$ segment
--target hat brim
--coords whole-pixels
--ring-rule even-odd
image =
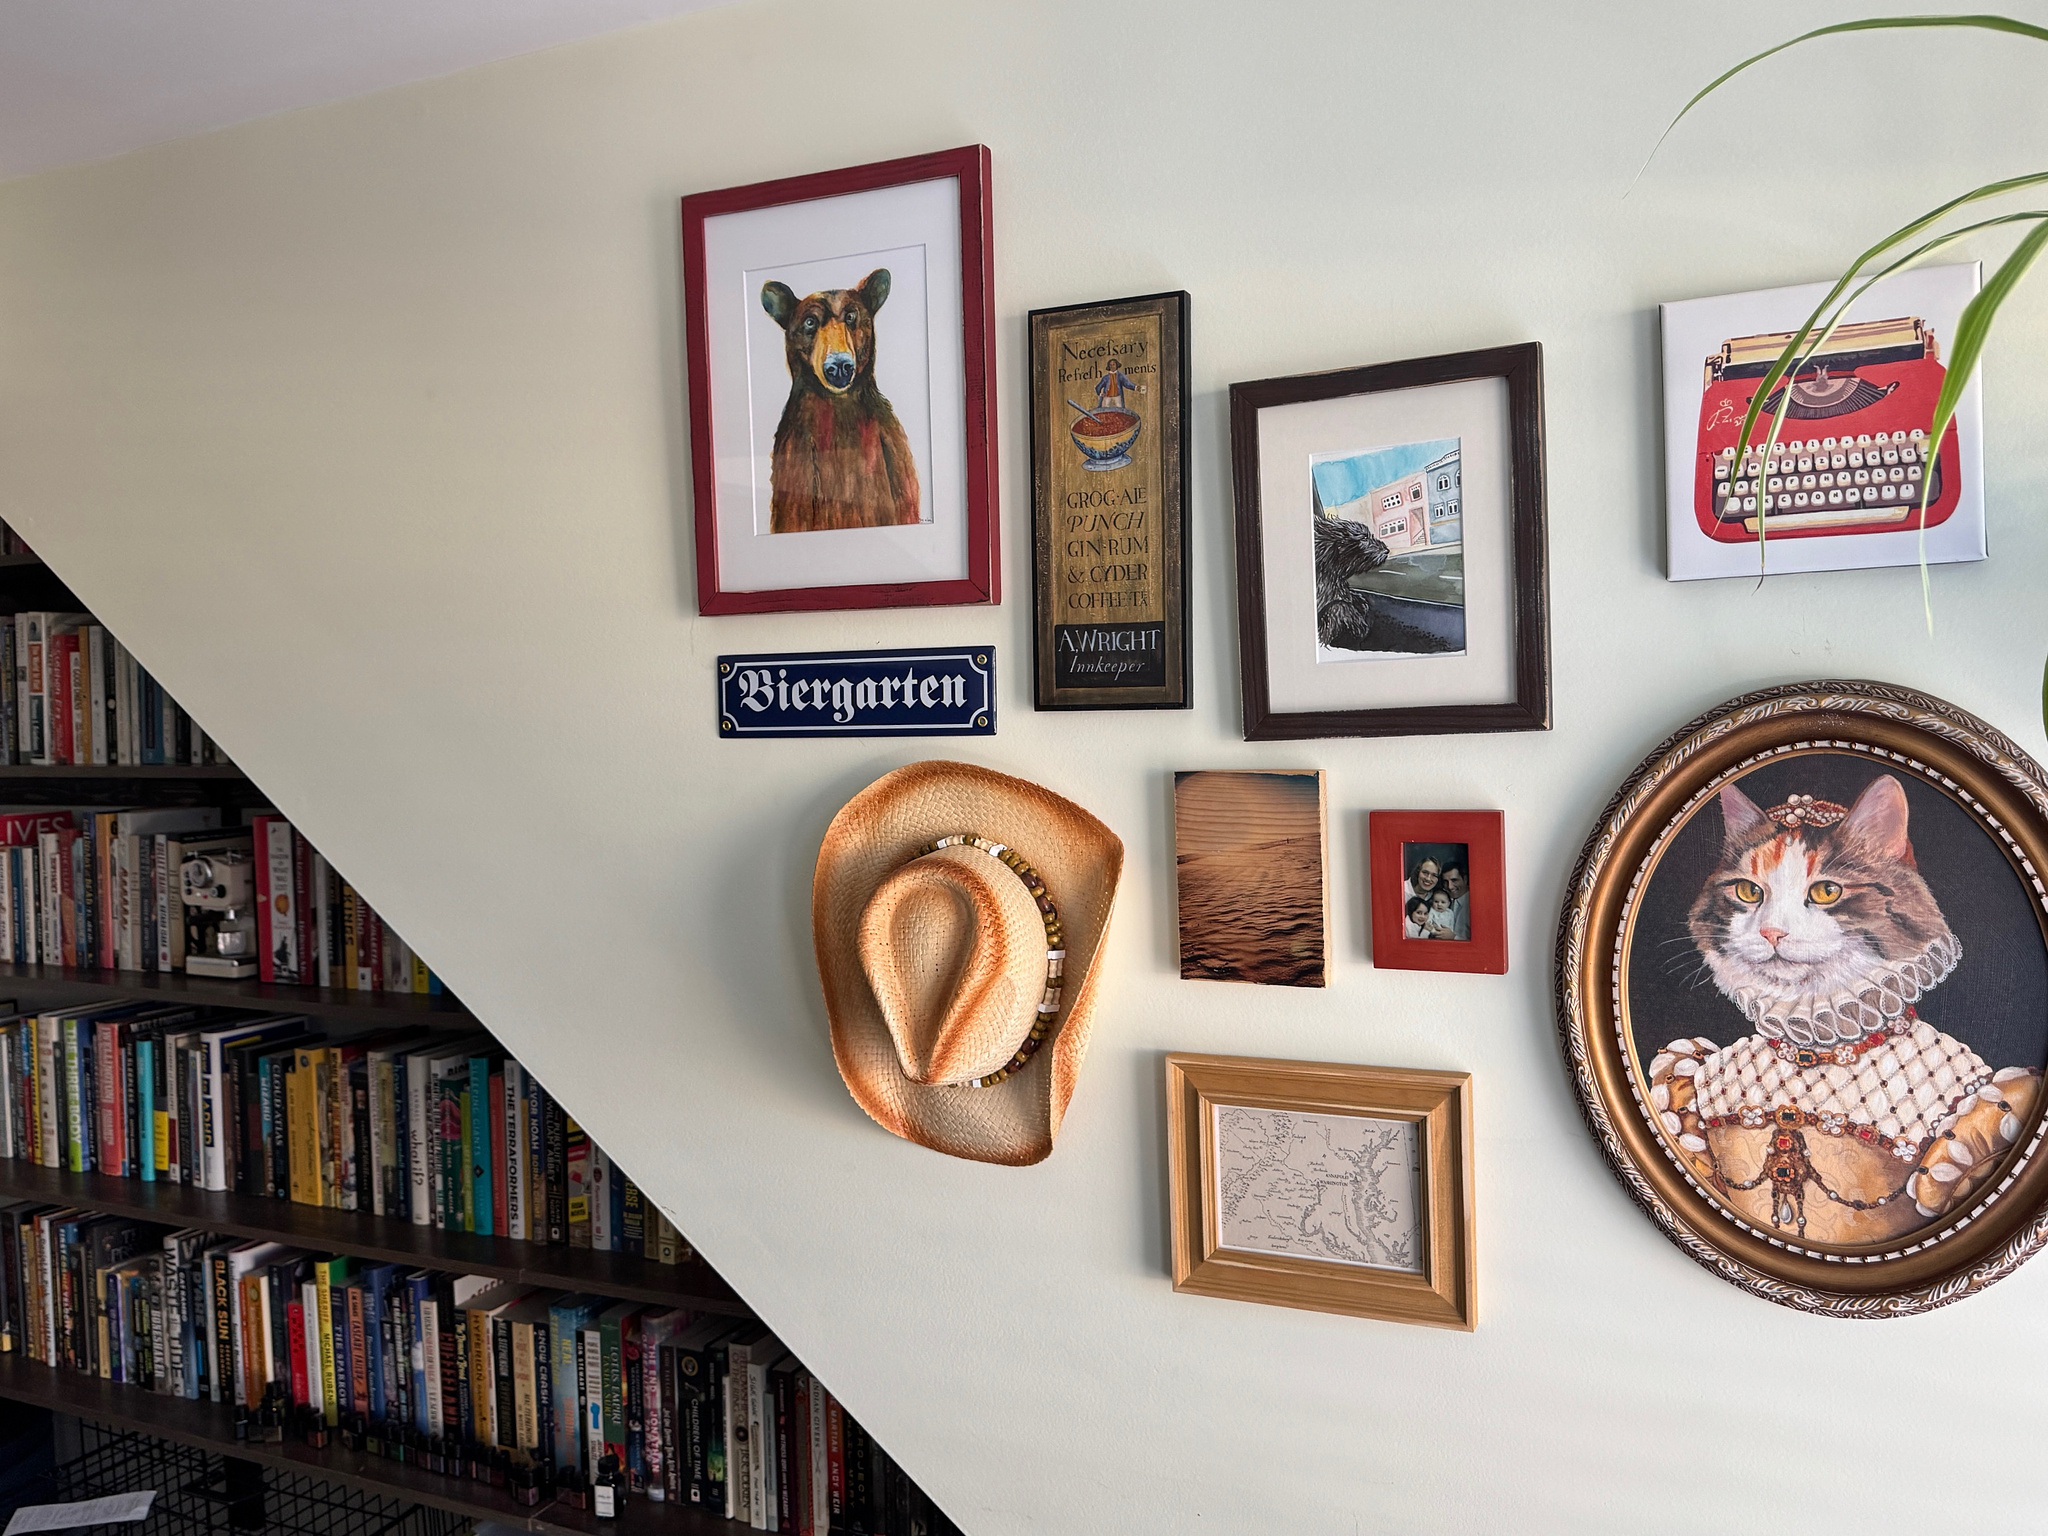
[[[836,1063],[853,1097],[876,1122],[897,1135],[952,1156],[1008,1165],[1036,1164],[1050,1154],[1085,1055],[1097,990],[1099,958],[1124,860],[1121,840],[1086,810],[1037,785],[970,764],[930,760],[892,771],[854,796],[833,819],[820,849],[813,885],[814,940]],[[894,1043],[860,961],[857,940],[861,913],[879,883],[937,837],[966,832],[1012,846],[1043,875],[1066,935],[1065,1004],[1055,1035],[1027,1065],[999,1084],[984,1088],[917,1084],[904,1075]]]

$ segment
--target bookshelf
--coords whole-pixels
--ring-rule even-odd
[[[749,1321],[755,1314],[701,1259],[673,1267],[621,1252],[562,1247],[434,1228],[370,1214],[0,1159],[0,1202],[34,1201],[421,1269],[477,1275],[557,1292],[580,1292]],[[0,1397],[16,1401],[509,1526],[586,1536],[627,1528],[644,1536],[730,1536],[746,1527],[698,1507],[634,1497],[621,1520],[603,1520],[560,1499],[532,1508],[516,1505],[509,1490],[345,1447],[337,1436],[318,1449],[289,1434],[279,1444],[237,1438],[234,1407],[148,1392],[14,1353],[0,1355]],[[355,1031],[412,1023],[463,1030],[478,1022],[454,996],[361,991],[158,973],[0,962],[0,996],[29,1011],[106,999],[139,998],[301,1014]],[[235,765],[0,765],[0,805],[24,807],[219,807],[225,822],[269,801]],[[33,554],[0,554],[0,612],[86,609],[57,574]]]

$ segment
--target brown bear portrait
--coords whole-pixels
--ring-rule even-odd
[[[891,279],[888,269],[876,269],[856,288],[818,292],[801,299],[781,281],[764,284],[761,305],[782,329],[792,388],[775,434],[771,466],[771,533],[913,524],[920,522],[919,481],[906,433],[875,380],[875,316],[888,297]]]

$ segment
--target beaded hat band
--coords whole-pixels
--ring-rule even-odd
[[[996,1086],[1026,1065],[1054,1030],[1062,1003],[1065,942],[1057,908],[1047,891],[1043,877],[1012,847],[970,833],[946,835],[918,848],[911,862],[948,848],[963,847],[980,850],[1008,867],[1021,879],[1038,908],[1044,924],[1048,948],[1045,986],[1032,1028],[1011,1059],[1000,1070],[956,1085],[975,1088]]]

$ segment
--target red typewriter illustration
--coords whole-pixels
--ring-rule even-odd
[[[1788,406],[1784,381],[1767,399],[1740,464],[1735,449],[1756,386],[1791,339],[1792,332],[1734,338],[1706,360],[1696,467],[1695,517],[1706,536],[1725,544],[1756,541],[1761,510],[1769,510],[1769,538],[1885,532],[1917,527],[1923,475],[1932,479],[1926,526],[1937,527],[1954,513],[1960,496],[1959,440],[1952,420],[1935,455],[1929,455],[1926,432],[1944,377],[1936,337],[1918,317],[1844,324],[1791,378]],[[1760,450],[1782,405],[1786,411],[1776,448],[1766,464]]]

